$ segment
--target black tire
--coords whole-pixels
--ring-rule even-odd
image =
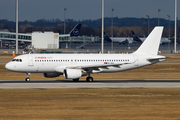
[[[93,82],[93,78],[91,76],[89,79],[90,82]]]
[[[93,82],[93,78],[91,77],[87,77],[86,80],[88,82]]]
[[[26,78],[25,81],[28,82],[30,81],[30,78]]]

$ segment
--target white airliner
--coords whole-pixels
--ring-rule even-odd
[[[131,37],[109,37],[104,31],[104,40],[108,41],[109,42],[117,42],[121,44],[133,43],[131,42],[133,41]]]
[[[30,73],[43,73],[45,78],[46,77],[57,77],[60,75],[64,75],[65,79],[73,79],[73,81],[79,81],[80,77],[88,75],[88,76],[85,81],[93,81],[93,79],[90,75],[90,74],[97,73],[104,73],[117,72],[129,70],[153,64],[158,62],[163,61],[167,58],[164,56],[157,55],[161,38],[163,29],[163,27],[155,27],[153,31],[151,33],[138,49],[135,53],[129,54],[31,54],[21,55],[16,57],[10,62],[9,62],[5,65],[6,69],[10,70],[11,71],[18,72],[27,73],[27,76],[26,81],[30,81],[29,77]]]

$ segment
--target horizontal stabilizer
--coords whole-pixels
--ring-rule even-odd
[[[164,56],[154,56],[156,57],[151,57],[147,59],[149,62],[154,63],[160,62],[166,60],[166,57]]]

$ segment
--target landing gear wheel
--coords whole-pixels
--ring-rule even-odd
[[[79,81],[79,77],[78,79],[73,79],[73,82],[78,82]]]
[[[28,82],[30,81],[30,78],[26,78],[25,81]]]
[[[31,81],[30,80],[29,76],[30,76],[31,73],[27,73],[27,78],[24,80],[27,82]]]
[[[91,77],[87,77],[86,80],[88,82],[93,82],[93,78]]]

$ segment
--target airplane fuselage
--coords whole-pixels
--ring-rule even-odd
[[[139,56],[132,54],[28,54],[26,55],[21,55],[17,57],[14,58],[14,61],[9,62],[6,66],[7,69],[13,71],[27,73],[45,73],[58,72],[63,73],[63,70],[69,67],[70,66],[81,68],[81,66],[99,66],[103,65],[97,70],[92,70],[91,73],[104,72],[117,72],[136,68],[151,64],[151,63],[144,58],[148,58],[145,56]],[[102,66],[109,65],[107,68]],[[118,65],[114,67],[113,65],[117,65],[115,64],[119,64],[119,67]]]

